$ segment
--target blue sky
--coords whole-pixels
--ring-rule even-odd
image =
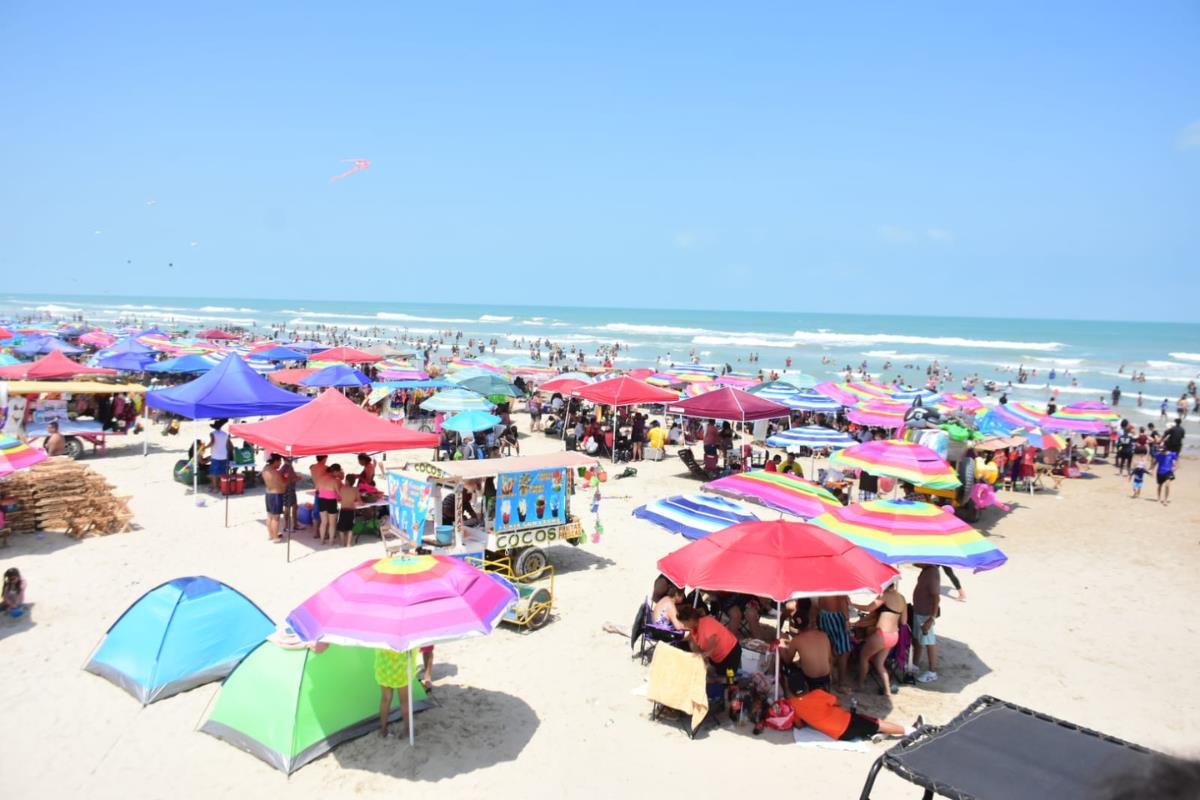
[[[958,296],[989,315],[1194,319],[1200,250],[1200,6],[1193,2],[757,4],[367,3],[56,3],[15,0],[0,13],[0,273],[7,291],[608,305],[963,314]],[[371,169],[331,183],[350,158],[370,158]]]

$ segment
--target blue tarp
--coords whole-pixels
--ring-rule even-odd
[[[182,385],[148,393],[146,399],[148,406],[193,419],[212,418],[239,418],[282,414],[307,403],[311,399],[279,388],[253,370],[244,360],[237,356],[224,358],[215,368],[198,378]]]
[[[85,669],[109,679],[145,704],[226,676],[243,657],[274,631],[274,624],[257,606],[231,587],[205,576],[178,578],[155,588],[141,597],[112,626]]]

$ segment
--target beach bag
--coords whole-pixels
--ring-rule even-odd
[[[311,503],[306,503],[298,506],[297,513],[297,521],[302,525],[306,526],[312,523],[313,519],[313,507]]]
[[[767,715],[764,721],[767,727],[781,731],[790,729],[794,726],[795,716],[794,708],[788,703],[781,701],[775,701],[767,708]]]
[[[248,445],[233,450],[233,456],[232,460],[235,465],[240,466],[249,466],[254,464],[254,450],[252,446]]]

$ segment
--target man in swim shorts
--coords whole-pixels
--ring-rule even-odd
[[[272,542],[281,542],[280,524],[284,508],[284,493],[287,487],[287,481],[281,473],[279,468],[282,458],[277,454],[271,454],[262,473],[262,477],[266,491],[265,497],[267,517],[267,525],[269,537]]]
[[[913,638],[913,667],[919,665],[922,649],[928,653],[928,670],[917,677],[917,682],[926,683],[937,681],[937,651],[934,627],[940,604],[940,569],[935,565],[921,564],[921,572],[916,583],[912,600],[914,617]]]

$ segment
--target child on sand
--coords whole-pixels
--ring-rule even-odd
[[[24,612],[25,593],[27,584],[20,574],[18,568],[12,567],[5,571],[3,581],[2,599],[0,599],[0,610],[7,611],[11,617],[20,617]]]
[[[1131,497],[1138,498],[1140,494],[1148,468],[1148,463],[1147,456],[1143,455],[1139,455],[1136,459],[1130,472],[1133,492]]]

